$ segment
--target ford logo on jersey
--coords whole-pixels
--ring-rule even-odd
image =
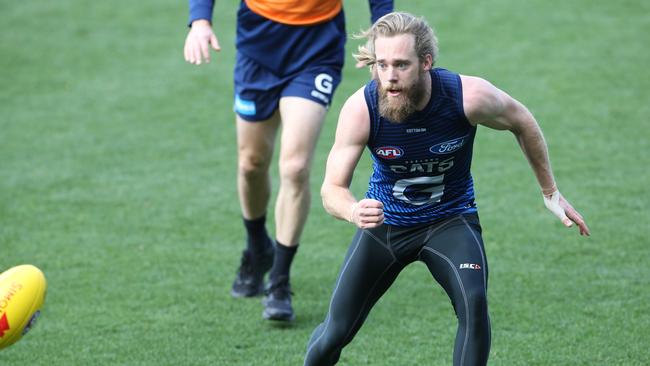
[[[465,143],[467,135],[462,137],[451,140],[431,146],[429,150],[434,154],[448,154],[453,152],[461,148]]]
[[[404,152],[402,148],[391,146],[383,146],[375,149],[375,153],[380,157],[384,159],[395,159],[400,157],[403,156]]]

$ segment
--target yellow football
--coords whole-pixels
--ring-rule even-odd
[[[0,274],[0,349],[6,348],[20,339],[34,326],[36,320],[39,316],[44,301],[47,285],[43,272],[33,265],[20,265],[7,270]]]

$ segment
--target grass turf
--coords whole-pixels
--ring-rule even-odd
[[[215,22],[223,50],[208,66],[192,67],[181,60],[187,10],[183,1],[91,2],[68,0],[49,3],[1,3],[0,69],[0,269],[31,262],[44,270],[50,285],[41,322],[24,340],[0,353],[0,365],[300,365],[310,332],[324,317],[332,285],[354,228],[326,216],[315,193],[310,218],[293,271],[297,320],[291,328],[272,326],[262,320],[259,300],[231,300],[229,289],[243,241],[235,184],[236,149],[233,143],[232,76],[235,2],[219,2]],[[530,169],[510,134],[480,129],[475,147],[474,174],[490,268],[490,308],[493,327],[492,365],[644,365],[650,363],[650,316],[648,226],[648,133],[643,124],[649,113],[646,33],[650,30],[650,5],[639,1],[501,1],[396,1],[397,8],[426,16],[439,34],[441,53],[438,65],[466,74],[483,76],[525,103],[538,119],[546,135],[560,188],[588,220],[594,235],[587,240],[564,228],[544,209]],[[340,363],[346,365],[450,365],[456,323],[449,301],[421,264],[409,267],[376,307],[354,341],[345,349]],[[369,77],[365,70],[355,70],[350,58],[320,141],[311,185],[317,193],[341,103]],[[366,3],[346,1],[349,33],[367,26],[369,17]],[[365,157],[352,185],[358,197],[364,192],[370,164]],[[348,42],[349,55],[358,42]]]

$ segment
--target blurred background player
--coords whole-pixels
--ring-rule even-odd
[[[341,110],[334,144],[328,158],[325,178],[321,191],[324,207],[332,216],[354,223],[358,228],[340,271],[325,320],[312,333],[304,365],[332,365],[337,362],[344,346],[352,340],[374,305],[390,286],[404,267],[416,261],[422,261],[451,299],[458,321],[458,326],[453,361],[454,365],[485,365],[488,359],[491,333],[487,302],[488,264],[486,259],[470,170],[474,138],[478,124],[499,130],[508,130],[514,134],[536,176],[546,205],[567,226],[577,225],[581,235],[589,235],[589,230],[582,217],[562,196],[557,189],[547,153],[547,147],[537,122],[525,106],[481,78],[461,75],[434,66],[438,51],[437,39],[425,20],[406,13],[392,13],[383,17],[362,35],[369,41],[357,56],[358,60],[372,66],[374,79],[350,97]],[[353,173],[365,147],[372,153],[373,171],[365,200],[356,201],[349,189]]]
[[[231,292],[233,297],[250,297],[260,295],[264,290],[264,276],[270,269],[269,282],[265,292],[263,318],[286,321],[295,318],[291,302],[290,269],[310,207],[309,175],[315,147],[328,106],[341,79],[346,38],[345,21],[341,0],[246,0],[241,2],[237,15],[236,62],[234,73],[234,108],[236,113],[238,156],[238,187],[240,204],[247,236],[246,244]],[[212,29],[213,0],[189,0],[191,28],[185,42],[184,53],[186,61],[197,65],[210,60],[210,49],[220,50],[218,40]],[[276,235],[275,246],[268,235],[265,224],[271,189],[269,170],[277,134],[280,129],[280,148],[279,161],[280,183],[275,207]],[[375,20],[393,10],[393,0],[370,0],[371,20]]]

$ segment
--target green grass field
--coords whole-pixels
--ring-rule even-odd
[[[185,1],[98,1],[63,0],[48,2],[0,2],[0,271],[25,262],[41,267],[50,283],[44,311],[36,328],[17,344],[0,352],[0,365],[300,365],[311,330],[324,318],[331,290],[354,228],[325,214],[317,194],[340,108],[346,97],[368,80],[368,72],[355,69],[350,57],[318,147],[312,183],[314,195],[310,219],[292,273],[297,320],[292,327],[275,327],[262,320],[260,300],[233,300],[228,293],[244,242],[235,185],[236,154],[232,104],[232,80],[235,1],[218,1],[215,23],[223,51],[208,65],[197,67],[184,63],[181,51],[186,33],[187,5]],[[650,365],[650,197],[650,134],[645,124],[650,113],[650,50],[650,3],[639,0],[514,1],[397,0],[395,8],[426,16],[439,34],[441,54],[438,65],[465,74],[483,76],[528,105],[546,134],[558,184],[567,198],[582,212],[591,228],[592,238],[580,238],[576,230],[565,229],[544,207],[531,171],[510,134],[479,128],[473,168],[490,269],[490,310],[494,330],[490,365]],[[342,365],[450,365],[456,324],[450,303],[422,264],[409,267],[378,305],[340,360]],[[349,33],[369,25],[366,1],[345,0]],[[359,197],[364,193],[370,166],[366,155],[352,187]],[[358,41],[348,42],[349,55]]]

